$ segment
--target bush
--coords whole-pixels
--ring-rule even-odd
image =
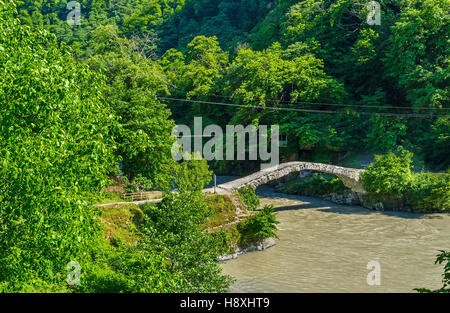
[[[284,192],[304,195],[309,196],[321,196],[333,193],[343,193],[347,189],[339,178],[330,175],[318,173],[315,173],[308,177],[298,182],[288,183],[280,189]]]
[[[92,253],[91,262],[83,265],[82,284],[74,289],[78,292],[143,292],[147,293],[200,292],[227,292],[232,281],[231,277],[222,274],[218,262],[218,257],[227,251],[227,245],[229,240],[224,233],[212,234],[204,229],[203,224],[211,213],[204,201],[204,195],[196,192],[186,192],[181,194],[167,193],[161,204],[147,204],[140,207],[138,218],[132,218],[129,212],[121,214],[121,219],[111,218],[107,220],[134,232],[134,238],[138,238],[136,243],[123,240],[117,240],[114,246],[106,244],[101,245]],[[129,222],[134,223],[133,227],[129,227]]]
[[[406,201],[411,207],[423,210],[437,210],[444,211],[450,209],[450,175],[446,174],[418,173],[413,175],[413,179],[411,184],[405,195]]]
[[[395,155],[392,151],[383,156],[379,155],[375,156],[375,162],[366,168],[366,169],[362,174],[362,181],[367,191],[374,194],[381,195],[391,195],[401,198],[410,187],[413,179],[413,176],[410,168],[412,161],[412,154],[404,149],[399,156]]]
[[[256,195],[255,190],[252,186],[247,186],[240,188],[238,191],[239,196],[242,202],[247,206],[248,210],[252,211],[256,210],[259,206],[260,204],[260,200],[258,196]]]
[[[195,154],[193,153],[188,161],[185,157],[185,159],[182,163],[177,166],[175,170],[174,181],[177,188],[179,192],[202,191],[205,186],[211,181],[212,177],[212,173],[209,169],[206,159],[195,160]]]
[[[276,234],[276,224],[280,223],[276,220],[276,215],[273,210],[273,205],[267,205],[257,214],[253,215],[247,219],[242,222],[238,224],[237,228],[240,234],[240,245],[246,245],[255,244],[267,238],[272,237],[278,238]]]
[[[391,152],[383,156],[376,156],[376,162],[368,167],[362,174],[362,180],[367,191],[377,196],[384,197],[384,196],[393,197],[400,199],[406,204],[414,210],[431,211],[439,210],[445,211],[450,209],[450,175],[446,174],[422,173],[411,173],[412,152],[404,151],[398,156]]]
[[[212,214],[204,201],[204,195],[196,192],[186,192],[179,194],[167,193],[159,206],[147,206],[142,209],[147,214],[141,229],[146,235],[142,243],[138,248],[142,251],[151,251],[163,256],[170,267],[170,273],[180,276],[179,286],[174,286],[178,292],[227,292],[231,282],[230,277],[222,275],[218,262],[218,258],[224,251],[223,243],[216,241],[214,235],[203,228],[204,221]]]
[[[137,174],[133,181],[129,181],[127,177],[122,177],[123,183],[123,187],[127,193],[131,193],[143,191],[150,191],[154,190],[154,186],[151,180],[146,177],[142,176],[141,174]]]

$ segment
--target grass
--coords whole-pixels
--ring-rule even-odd
[[[144,214],[137,204],[130,203],[128,204],[123,204],[100,208],[102,212],[100,219],[100,224],[103,230],[105,237],[111,245],[116,246],[121,243],[133,246],[137,244],[141,238],[137,234],[137,229],[143,218]],[[204,200],[212,213],[203,225],[206,229],[210,229],[216,228],[213,233],[225,231],[227,239],[227,246],[226,253],[234,253],[236,247],[241,241],[241,235],[239,232],[237,224],[232,224],[238,220],[238,218],[234,200],[228,195],[206,194]],[[115,196],[104,198],[105,203],[117,202]],[[238,204],[241,208],[246,208],[237,196],[235,200]]]
[[[207,220],[204,227],[211,228],[227,224],[232,222],[236,220],[236,210],[232,200],[227,195],[209,194],[205,196],[205,201],[213,214]]]
[[[100,195],[92,195],[90,198],[94,203],[99,204],[105,204],[121,202],[128,202],[128,200],[122,198],[120,193],[114,192],[104,192]]]
[[[129,245],[136,245],[140,238],[136,234],[136,229],[143,217],[143,213],[137,205],[130,204],[128,205],[119,205],[102,209],[102,214],[100,218],[100,224],[104,232],[105,237],[112,245],[116,245],[119,240]]]

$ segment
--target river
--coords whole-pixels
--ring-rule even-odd
[[[438,250],[450,250],[450,215],[444,214],[418,215],[419,214],[372,211],[361,207],[339,205],[317,198],[289,195],[276,193],[268,185],[257,189],[262,204],[274,204],[279,219],[277,245],[264,251],[249,253],[222,264],[223,272],[237,278],[231,289],[232,292],[397,292],[414,292],[413,289],[422,287],[436,289],[441,287],[443,265],[434,265]],[[374,268],[366,269],[370,261],[376,261],[380,266],[380,285],[370,286],[367,282],[367,276]]]

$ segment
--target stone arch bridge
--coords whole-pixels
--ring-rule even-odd
[[[354,192],[362,194],[366,193],[361,180],[361,174],[364,170],[358,169],[348,168],[327,164],[307,162],[289,162],[265,169],[245,177],[234,180],[224,184],[218,185],[219,188],[231,191],[235,191],[242,187],[250,185],[254,188],[285,176],[291,173],[307,170],[332,174],[338,177],[346,187],[350,188]]]

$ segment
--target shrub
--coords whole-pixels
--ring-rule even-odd
[[[137,174],[135,178],[131,181],[129,181],[127,177],[122,177],[123,183],[123,188],[124,188],[126,192],[131,193],[143,191],[150,191],[154,190],[154,186],[151,179],[147,178],[140,174]]]
[[[422,173],[412,173],[411,168],[412,152],[404,151],[398,156],[391,152],[383,156],[376,156],[376,162],[368,167],[362,174],[362,180],[367,191],[378,196],[389,196],[401,199],[410,207],[415,210],[426,210],[424,211],[439,210],[444,211],[450,209],[450,175],[446,174]]]
[[[257,209],[259,207],[260,203],[259,197],[256,195],[255,190],[252,186],[247,186],[240,188],[238,191],[239,196],[242,202],[247,206],[248,210],[253,211]]]
[[[413,179],[409,189],[406,191],[406,201],[412,207],[424,210],[440,210],[444,211],[450,209],[450,175],[445,174],[421,173],[413,174]]]
[[[214,235],[205,230],[202,226],[211,213],[204,201],[204,195],[196,192],[186,192],[179,194],[169,193],[165,195],[162,203],[157,206],[150,206],[142,209],[146,214],[142,228],[142,232],[147,234],[138,248],[142,251],[148,251],[163,256],[170,268],[170,273],[181,277],[174,287],[179,292],[223,292],[227,291],[231,282],[230,277],[222,275],[218,262],[218,258],[224,251],[223,242],[215,240]]]
[[[276,215],[273,210],[273,205],[267,205],[257,214],[253,215],[239,224],[237,228],[240,234],[240,244],[244,245],[248,245],[257,243],[267,238],[272,237],[278,238],[276,234],[276,224],[280,223],[276,220]]]
[[[175,184],[177,187],[179,192],[202,191],[205,185],[206,185],[211,181],[212,177],[212,173],[209,169],[206,159],[196,159],[196,155],[193,153],[188,161],[185,157],[185,159],[182,163],[177,166],[175,170],[174,179]]]
[[[281,190],[288,193],[292,193],[304,195],[309,196],[320,196],[329,194],[334,193],[343,193],[347,189],[339,178],[330,175],[318,173],[315,173],[308,177],[298,182],[289,183],[282,187]]]
[[[412,182],[413,176],[410,168],[412,160],[412,154],[404,149],[399,156],[395,155],[392,151],[383,156],[379,155],[375,156],[375,162],[369,166],[367,168],[362,174],[362,181],[367,191],[370,193],[381,195],[389,195],[396,196],[400,198],[404,196],[405,192],[409,189]]]

